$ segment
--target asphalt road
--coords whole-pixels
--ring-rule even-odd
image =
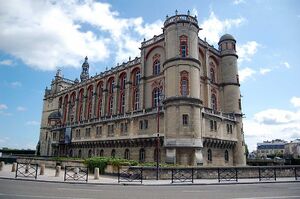
[[[183,199],[227,199],[231,198],[240,199],[280,199],[287,198],[300,199],[300,183],[279,183],[257,184],[215,185],[208,185],[160,186],[140,186],[104,185],[80,184],[52,183],[14,180],[8,180],[0,179],[0,199],[17,199],[21,198],[27,199],[31,198],[36,199],[92,199],[96,198],[107,199]]]

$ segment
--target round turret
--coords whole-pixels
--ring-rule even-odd
[[[233,55],[237,57],[236,52],[236,42],[235,38],[231,35],[230,34],[226,34],[224,35],[220,38],[220,39],[218,43],[219,47],[219,49],[221,52],[221,56]]]

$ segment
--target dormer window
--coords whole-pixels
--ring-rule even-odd
[[[187,36],[183,35],[181,36],[180,37],[180,56],[183,57],[187,57],[188,55],[188,40]]]

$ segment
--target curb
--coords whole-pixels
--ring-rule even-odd
[[[250,184],[262,184],[281,183],[300,183],[300,181],[299,180],[295,180],[291,181],[292,180],[284,181],[272,181],[244,182],[235,182],[215,183],[181,183],[159,184],[147,184],[127,183],[90,183],[86,182],[70,181],[54,181],[44,180],[32,179],[18,178],[14,178],[0,177],[0,179],[8,180],[23,181],[35,182],[48,183],[60,183],[69,184],[88,185],[106,185],[113,186],[111,185],[118,186],[191,186],[200,185],[205,186],[214,185],[230,185],[245,184],[243,185]]]

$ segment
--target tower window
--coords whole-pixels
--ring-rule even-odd
[[[189,92],[189,73],[187,71],[183,71],[180,73],[181,77],[180,87],[181,95],[184,96],[188,96]]]
[[[207,160],[211,162],[212,160],[212,153],[211,149],[208,149],[207,154]]]
[[[184,125],[188,125],[188,119],[189,119],[187,114],[183,114],[182,117],[182,124]]]
[[[211,97],[211,107],[213,110],[217,110],[217,99],[215,94],[212,94]]]
[[[188,47],[187,42],[188,44],[188,40],[187,36],[183,35],[181,36],[180,37],[180,53],[181,57],[187,57],[188,55]]]
[[[153,66],[153,75],[159,75],[160,73],[160,61],[159,60],[155,60]]]

